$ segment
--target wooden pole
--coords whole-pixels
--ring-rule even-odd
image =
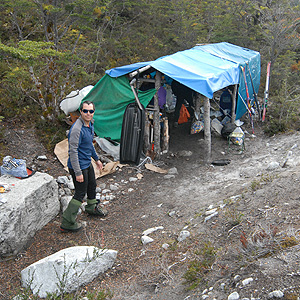
[[[155,82],[155,88],[157,92],[156,93],[154,96],[154,115],[153,119],[154,127],[154,152],[159,158],[161,149],[160,148],[160,125],[159,114],[158,95],[158,91],[161,86],[161,78],[162,76],[160,72],[158,71],[156,71]]]
[[[195,115],[196,113],[200,121],[200,115],[201,111],[200,113],[201,107],[201,94],[199,93],[196,94],[195,103]]]
[[[163,120],[163,125],[164,123],[163,130],[163,146],[162,148],[163,152],[168,152],[169,150],[169,130],[168,119],[166,116]]]
[[[146,154],[150,149],[150,123],[147,112],[146,115],[145,125],[144,138],[144,153]]]
[[[237,89],[237,85],[238,84],[234,85],[234,88],[232,96],[232,110],[231,114],[232,116],[231,123],[234,123],[235,121],[236,115],[235,110],[236,112],[236,99]]]
[[[204,136],[206,147],[206,162],[208,163],[211,159],[211,133],[210,114],[210,99],[206,97],[204,99]]]

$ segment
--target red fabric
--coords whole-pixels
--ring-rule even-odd
[[[178,120],[178,124],[180,124],[188,122],[188,120],[190,117],[190,115],[185,105],[183,104],[180,110],[180,115]]]

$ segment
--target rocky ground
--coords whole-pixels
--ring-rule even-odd
[[[242,153],[239,146],[231,145],[229,150],[227,141],[216,134],[212,135],[212,161],[229,159],[230,163],[222,166],[204,163],[205,149],[203,134],[188,135],[188,123],[171,129],[170,152],[153,162],[157,166],[166,170],[176,167],[178,173],[171,177],[145,169],[128,166],[118,170],[114,173],[98,179],[98,185],[107,188],[112,184],[118,187],[112,194],[116,197],[105,204],[110,213],[106,219],[100,219],[82,214],[78,218],[87,224],[83,231],[75,234],[63,234],[59,232],[60,215],[39,231],[25,250],[16,257],[7,258],[0,262],[0,298],[9,299],[20,292],[20,271],[30,264],[61,249],[76,245],[91,245],[117,250],[118,256],[115,266],[111,270],[77,292],[74,297],[79,299],[93,292],[105,291],[112,294],[112,299],[175,299],[268,299],[272,298],[293,299],[300,297],[299,282],[300,271],[299,238],[299,207],[300,195],[298,189],[300,176],[299,161],[299,136],[297,132],[267,138],[262,132],[261,124],[255,123],[255,137],[247,132],[245,142],[246,150]],[[26,160],[31,167],[56,177],[67,174],[53,153],[48,153],[38,141],[33,130],[8,127],[6,137],[6,154]],[[144,230],[157,227],[156,231],[148,235],[154,241],[143,246],[141,240]],[[191,235],[182,241],[178,241],[181,231],[186,231]],[[46,155],[48,160],[37,160],[40,155]],[[244,130],[250,132],[245,119]],[[131,181],[140,174],[139,180]]]

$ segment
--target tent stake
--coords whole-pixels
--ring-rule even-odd
[[[210,99],[206,97],[204,99],[204,137],[207,150],[206,157],[205,157],[207,164],[211,159],[211,130],[210,125],[211,127],[210,120]]]

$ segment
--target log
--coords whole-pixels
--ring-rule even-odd
[[[206,147],[206,155],[205,159],[207,163],[210,162],[211,158],[211,133],[210,114],[210,99],[206,97],[204,99],[204,136]]]

